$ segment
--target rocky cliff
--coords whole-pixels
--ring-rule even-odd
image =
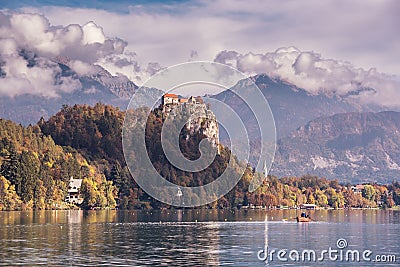
[[[337,178],[341,181],[354,181],[361,182],[366,180],[370,181],[391,182],[400,176],[400,112],[381,112],[379,113],[346,113],[315,119],[294,131],[288,136],[278,141],[276,156],[273,166],[272,173],[281,176],[286,176],[302,174],[313,174],[329,178]]]

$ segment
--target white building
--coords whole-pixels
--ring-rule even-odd
[[[69,182],[68,192],[65,200],[66,202],[74,204],[81,204],[83,201],[83,199],[81,195],[80,194],[80,190],[82,183],[82,179],[74,179],[72,176]]]
[[[180,103],[179,102],[179,98],[178,95],[174,94],[166,94],[163,96],[162,103],[163,105],[176,104]]]

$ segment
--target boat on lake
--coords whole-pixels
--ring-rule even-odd
[[[297,222],[310,222],[311,220],[311,218],[309,217],[305,217],[297,216],[296,218]]]
[[[302,212],[301,215],[296,217],[297,222],[310,222],[312,220],[310,216],[310,215],[305,212]]]

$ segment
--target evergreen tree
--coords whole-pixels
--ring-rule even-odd
[[[13,147],[12,146],[8,152],[7,150],[8,157],[4,160],[0,171],[2,176],[3,176],[8,180],[15,186],[16,190],[16,191],[20,196],[22,189],[22,179],[20,173],[20,157],[17,153]]]
[[[37,185],[38,179],[39,181],[39,176],[40,166],[37,158],[32,152],[28,152],[24,151],[21,155],[20,166],[20,170],[19,172],[21,184],[19,185],[21,189],[20,194],[21,198],[24,202],[28,202],[34,198],[34,190]]]

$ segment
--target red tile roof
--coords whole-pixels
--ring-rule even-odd
[[[174,94],[166,94],[163,96],[164,98],[167,97],[174,98],[178,98],[178,95]]]

